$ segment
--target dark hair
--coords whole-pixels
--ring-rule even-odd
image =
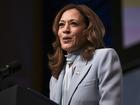
[[[54,54],[53,55],[49,54],[49,66],[52,72],[52,75],[56,78],[58,78],[61,71],[64,65],[65,61],[64,56],[65,52],[61,47],[61,46],[58,35],[57,34],[59,25],[59,21],[61,17],[64,12],[70,9],[75,9],[79,11],[80,13],[84,18],[84,20],[87,26],[83,32],[83,35],[85,35],[85,40],[84,45],[82,49],[83,49],[80,55],[83,60],[88,61],[92,58],[95,50],[100,48],[104,47],[103,41],[103,37],[105,33],[105,29],[103,24],[100,19],[96,14],[96,13],[89,8],[85,5],[80,5],[71,4],[67,5],[59,11],[56,17],[55,18],[53,26],[53,31],[55,35],[56,39],[53,44],[54,52]],[[82,37],[81,39],[83,39]]]

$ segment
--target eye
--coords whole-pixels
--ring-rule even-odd
[[[59,23],[59,28],[60,28],[64,27],[64,23]]]
[[[80,25],[76,22],[71,22],[71,25],[73,26],[77,26]]]

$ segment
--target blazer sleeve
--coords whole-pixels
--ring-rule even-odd
[[[122,92],[122,71],[119,58],[117,54],[114,49],[111,49],[103,51],[101,55],[100,56],[98,72],[99,87],[99,91],[100,97],[99,105],[122,105],[122,94],[121,96]]]

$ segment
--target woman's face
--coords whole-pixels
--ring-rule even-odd
[[[83,17],[77,9],[70,9],[66,11],[62,14],[62,15],[59,22],[58,35],[61,45],[62,49],[68,52],[72,52],[78,49],[79,47],[79,43],[81,43],[81,39],[85,37],[82,36],[82,33],[86,26],[84,21]]]

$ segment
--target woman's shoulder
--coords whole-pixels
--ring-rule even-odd
[[[119,59],[119,57],[115,49],[111,48],[103,48],[95,50],[93,57],[91,60],[92,64],[93,62],[98,65],[99,62],[104,62],[114,59]]]
[[[95,50],[94,57],[94,58],[101,59],[108,57],[114,57],[112,56],[117,57],[118,57],[118,55],[115,49],[111,48],[103,48]]]
[[[110,48],[100,48],[102,49],[97,49],[95,50],[95,54],[103,54],[112,53],[117,54],[115,50],[116,49]]]

